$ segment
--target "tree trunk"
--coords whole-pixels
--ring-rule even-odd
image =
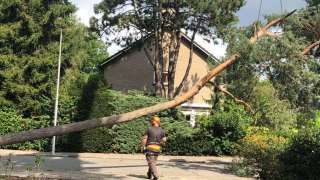
[[[169,99],[172,99],[174,96],[174,92],[175,78],[176,68],[179,52],[181,40],[181,32],[179,31],[174,33],[173,32],[170,42],[169,54],[169,58],[168,77],[168,95]]]
[[[154,64],[155,68],[154,73],[154,78],[155,94],[158,96],[163,96],[163,91],[162,74],[162,57],[161,59],[162,51],[162,46],[161,42],[162,36],[162,25],[161,27],[162,20],[162,16],[160,11],[159,13],[157,9],[154,9],[153,12],[154,13],[153,15],[157,21],[158,22],[155,27],[154,30],[154,55]],[[162,5],[161,1],[156,1],[156,2],[161,9]]]
[[[159,42],[155,42],[154,47],[154,65],[155,69],[154,74],[154,79],[155,93],[157,96],[161,96],[163,95],[162,91],[163,89],[161,81],[162,81],[162,75],[160,59],[160,54],[161,48],[159,46]],[[159,35],[157,31],[155,34],[155,41],[159,41]]]
[[[174,96],[177,96],[180,92],[183,87],[185,82],[186,82],[187,78],[189,75],[192,63],[193,56],[194,42],[195,37],[197,30],[194,30],[193,34],[192,35],[190,49],[189,55],[189,59],[186,71],[182,80],[176,90],[174,94]]]
[[[122,114],[82,121],[59,126],[44,128],[22,132],[4,136],[0,136],[0,145],[5,145],[24,142],[29,140],[33,140],[72,133],[104,126],[106,127],[110,127],[115,124],[127,122],[139,117],[150,114],[152,114],[171,108],[175,107],[183,103],[198,93],[206,83],[210,81],[214,77],[231,65],[236,62],[236,59],[241,55],[237,54],[233,54],[230,58],[207,73],[207,75],[202,78],[187,92],[182,95],[177,97],[170,101],[154,105],[149,107],[143,108],[130,112]],[[271,27],[282,22],[284,18],[288,17],[291,13],[285,17],[273,21],[269,23],[251,38],[250,41],[251,43],[255,43],[258,38],[267,35],[266,31]]]

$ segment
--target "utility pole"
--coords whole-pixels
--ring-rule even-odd
[[[56,94],[55,103],[54,116],[54,120],[53,125],[55,126],[57,125],[58,111],[58,106],[59,94],[60,78],[61,59],[62,43],[62,30],[61,28],[60,35],[60,42],[59,51],[58,66],[58,70],[56,86]],[[55,148],[56,140],[56,136],[53,136],[52,139],[52,154],[55,154]]]

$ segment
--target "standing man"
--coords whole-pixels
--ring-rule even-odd
[[[146,131],[146,132],[142,139],[141,147],[141,151],[146,153],[146,159],[148,163],[149,168],[147,173],[148,179],[151,179],[153,175],[153,180],[158,180],[159,176],[156,165],[157,159],[161,151],[161,145],[163,145],[166,141],[165,133],[163,129],[160,126],[160,118],[156,116],[153,116],[150,121],[151,125]]]

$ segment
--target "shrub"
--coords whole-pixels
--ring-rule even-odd
[[[243,159],[242,163],[254,170],[256,174],[259,174],[260,179],[270,179],[274,177],[278,177],[280,175],[278,170],[280,166],[278,157],[280,153],[282,153],[287,145],[288,145],[289,139],[278,134],[264,127],[250,127],[247,135],[240,141],[240,145],[238,146],[238,150],[239,154]]]
[[[277,176],[280,177],[274,179],[286,179],[290,180],[309,179],[319,179],[320,175],[319,166],[320,168],[320,129],[316,127],[305,129],[300,131],[298,135],[294,136],[290,145],[286,150],[279,155],[279,159],[281,168],[279,168],[281,176]]]
[[[145,116],[129,122],[115,125],[111,128],[99,128],[69,135],[61,137],[59,143],[60,147],[59,150],[68,151],[78,151],[101,152],[137,153],[140,149],[140,141],[148,125],[149,116]],[[141,92],[135,91],[131,91],[126,94],[111,90],[104,86],[98,86],[98,87],[91,83],[89,83],[87,90],[94,88],[92,96],[87,93],[86,94],[83,99],[93,101],[86,103],[80,101],[80,111],[82,119],[87,119],[113,115],[131,111],[142,107],[149,106],[161,101],[162,99],[145,95]],[[181,122],[183,118],[186,127],[188,124],[177,109],[171,109],[157,114],[162,118],[162,123],[165,129],[170,131],[171,123],[177,121]],[[169,137],[174,136],[174,133],[168,133]],[[85,117],[84,114],[88,114]]]
[[[199,122],[199,128],[200,128],[198,137],[204,136],[207,141],[215,142],[213,146],[215,154],[231,154],[234,150],[238,140],[242,139],[246,135],[246,130],[250,123],[252,123],[252,119],[241,106],[236,105],[232,103],[227,105],[223,110],[216,111],[211,115],[207,117],[203,117]]]

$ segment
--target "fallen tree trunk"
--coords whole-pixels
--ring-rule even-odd
[[[142,116],[155,113],[171,108],[175,107],[181,104],[189,99],[198,93],[206,83],[210,81],[214,77],[231,65],[236,62],[236,59],[241,55],[235,54],[230,57],[223,63],[214,68],[210,71],[201,79],[187,92],[177,97],[170,101],[154,105],[149,107],[143,108],[130,112],[122,114],[82,121],[59,126],[44,128],[17,133],[0,137],[0,145],[5,145],[12,144],[33,140],[72,133],[104,126],[105,127],[110,127],[115,124],[126,122]],[[283,22],[284,19],[292,14],[294,11],[281,18],[272,21],[258,31],[250,40],[251,43],[255,43],[258,38],[269,35],[271,34],[267,30],[273,26]]]

